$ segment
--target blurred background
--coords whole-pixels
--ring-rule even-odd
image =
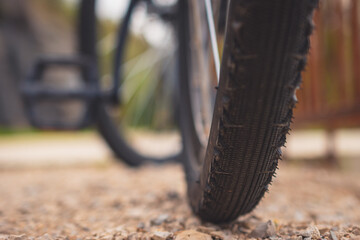
[[[50,165],[59,161],[63,164],[86,164],[112,158],[112,153],[93,127],[77,132],[58,133],[49,131],[43,132],[34,129],[30,126],[26,116],[20,92],[21,84],[29,72],[34,61],[41,55],[71,55],[77,52],[76,26],[76,0],[14,0],[0,1],[0,168],[24,165],[30,166],[39,164]],[[303,162],[325,166],[335,166],[340,169],[355,171],[360,170],[360,12],[358,0],[321,1],[321,7],[314,17],[316,29],[312,39],[312,48],[302,86],[297,95],[299,100],[295,114],[293,130],[288,138],[287,147],[284,151],[286,161]],[[169,145],[176,152],[181,148],[174,115],[174,106],[167,104],[173,102],[174,80],[166,83],[161,82],[151,86],[140,79],[153,78],[151,74],[136,74],[137,84],[128,87],[141,94],[142,98],[136,98],[126,95],[125,108],[128,116],[126,122],[133,129],[139,129],[147,133],[153,129],[168,129],[167,133],[162,135],[160,143]],[[124,14],[129,1],[119,1],[103,0],[98,4],[97,11],[101,28],[98,44],[100,50],[102,83],[106,85],[110,80],[117,27]],[[132,46],[128,47],[127,59],[130,59],[153,48],[159,51],[158,43],[172,42],[168,27],[155,23],[151,29],[158,34],[138,34],[144,21],[135,21],[131,37]],[[71,118],[80,112],[75,103],[61,107],[47,106],[40,108],[39,115],[50,115],[55,118]],[[153,142],[152,134],[143,134],[141,138],[137,138],[135,145],[149,145]],[[152,103],[152,97],[143,94],[150,91],[166,104],[161,106]],[[58,84],[70,87],[75,84],[61,79]],[[163,64],[166,57],[162,57],[158,62]],[[139,115],[137,109],[141,109],[144,113]]]
[[[0,6],[0,56],[1,65],[0,122],[0,163],[2,167],[41,165],[74,164],[88,164],[105,161],[114,155],[93,127],[77,132],[43,132],[32,128],[26,114],[26,107],[21,95],[21,89],[25,79],[29,74],[38,58],[42,56],[72,56],[78,53],[78,0],[59,0],[53,1],[41,0],[21,1],[1,1]],[[174,92],[176,77],[174,54],[175,46],[172,29],[157,18],[146,13],[146,8],[139,3],[132,20],[129,33],[127,37],[122,69],[123,80],[121,98],[121,113],[110,105],[107,109],[111,120],[118,120],[126,140],[133,148],[150,156],[167,155],[172,152],[177,153],[181,147],[181,143],[175,121]],[[111,85],[113,70],[113,62],[118,29],[130,1],[114,2],[110,0],[104,0],[97,2],[96,13],[98,22],[96,46],[98,50],[100,73],[102,89],[108,89]],[[83,104],[75,100],[60,102],[41,100],[36,103],[35,111],[37,118],[53,121],[71,122],[79,118],[83,110]],[[61,89],[76,89],[83,86],[76,70],[68,71],[59,69],[45,74],[45,85]],[[157,132],[155,139],[153,132]]]

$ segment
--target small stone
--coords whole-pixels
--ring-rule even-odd
[[[268,222],[259,224],[250,234],[249,237],[256,238],[267,238],[273,236],[277,235],[276,234],[275,223],[274,225],[273,221],[269,220]]]
[[[326,227],[324,228],[319,229],[320,234],[323,235],[324,235],[330,231],[330,229]]]
[[[112,240],[113,238],[113,236],[111,235],[107,235],[100,238],[102,240]]]
[[[186,229],[195,229],[198,225],[199,227],[200,223],[199,219],[194,217],[189,217],[191,218],[187,218],[185,221],[185,225],[184,225]]]
[[[117,226],[114,230],[117,232],[124,232],[127,230],[123,227],[125,226]]]
[[[29,214],[30,213],[29,209],[28,209],[25,207],[20,207],[18,210],[18,212],[24,215]]]
[[[158,218],[153,219],[150,221],[151,225],[156,225],[156,226],[160,225],[167,220],[168,220],[169,216],[168,214],[162,214],[157,217]]]
[[[305,230],[301,231],[300,231],[296,234],[303,237],[304,237],[304,238],[312,236],[311,235],[311,233],[309,231]]]
[[[45,234],[38,239],[45,240],[52,240],[53,238],[47,233]]]
[[[156,233],[155,231],[151,237],[152,240],[165,240],[171,237],[172,235],[172,233],[168,232],[163,232],[157,231]]]
[[[316,239],[322,238],[321,237],[321,235],[317,227],[315,226],[311,226],[309,227],[305,230],[299,232],[298,235],[299,235],[305,238]]]
[[[22,234],[24,235],[15,235],[11,236],[11,239],[16,240],[23,240],[27,239],[26,236],[27,235]]]
[[[247,218],[243,221],[239,222],[241,228],[245,228],[250,229],[256,228],[256,226],[257,226],[261,223],[261,219],[258,217],[254,215],[251,216]]]
[[[336,234],[334,233],[336,232],[330,231],[330,238],[333,240],[338,240],[338,238]]]
[[[177,234],[175,240],[212,240],[212,237],[210,235],[193,230],[186,230],[188,231],[183,231]]]
[[[331,231],[339,231],[339,227],[337,226],[335,226],[331,228]]]
[[[211,235],[213,239],[217,239],[222,240],[226,239],[228,237],[223,233],[225,232],[219,231],[213,231],[215,232],[211,232],[210,235]]]
[[[315,226],[311,226],[308,228],[308,232],[309,230],[311,234],[311,239],[317,239],[321,238],[321,235],[317,227]]]
[[[203,233],[210,234],[212,232],[214,232],[218,230],[212,227],[199,226],[196,230]]]
[[[133,226],[126,226],[125,231],[130,234],[135,233],[133,234],[137,233],[137,229],[138,231],[137,227]]]
[[[170,200],[176,200],[180,199],[180,196],[178,192],[174,191],[170,191],[168,192],[167,193],[167,198]]]
[[[133,240],[142,239],[138,233],[132,233],[128,235],[126,239],[131,240]],[[111,238],[110,240],[112,240]]]
[[[111,208],[112,207],[116,209],[120,209],[122,206],[122,205],[120,201],[115,200],[115,202],[114,200],[111,204]]]
[[[359,236],[360,234],[360,228],[356,227],[355,226],[352,230],[352,233],[357,236]]]
[[[140,222],[139,223],[137,226],[137,231],[140,232],[144,231],[145,227],[146,227],[145,224],[146,223]]]
[[[268,239],[272,240],[276,240],[280,239],[276,236],[272,236],[274,237],[271,237]]]

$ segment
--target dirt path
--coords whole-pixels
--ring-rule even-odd
[[[193,216],[186,202],[185,189],[181,167],[176,165],[161,167],[145,167],[135,170],[116,164],[105,164],[89,168],[73,168],[33,170],[6,170],[0,172],[0,239],[25,239],[33,237],[43,239],[174,239],[243,239],[251,237],[265,237],[289,239],[323,238],[328,239],[360,239],[360,182],[357,176],[327,171],[293,167],[282,165],[278,176],[266,197],[255,211],[247,216],[242,217],[233,223],[221,226],[209,224],[201,224],[199,220]]]
[[[65,133],[50,133],[28,133],[16,134],[5,136],[0,136],[0,169],[16,169],[54,167],[62,167],[85,166],[100,164],[108,161],[112,154],[102,139],[95,132]]]

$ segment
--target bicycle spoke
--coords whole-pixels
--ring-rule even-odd
[[[139,85],[140,85],[139,81],[140,79],[140,82],[146,81],[148,76],[154,71],[155,71],[155,66],[162,62],[163,58],[164,59],[172,53],[164,54],[160,53],[155,50],[151,49],[142,54],[141,53],[142,57],[138,58],[136,56],[137,61],[134,62],[131,60],[134,65],[132,66],[134,66],[127,75],[124,79],[123,82],[120,87],[119,90],[127,83],[134,83],[129,86],[130,85],[128,85],[126,93],[126,99],[128,99],[124,101],[128,101],[136,95],[136,90]],[[129,80],[133,79],[141,73],[145,73],[144,77],[132,82]],[[129,66],[127,62],[125,66]]]
[[[213,15],[213,10],[211,4],[211,0],[205,0],[206,13],[207,17],[209,30],[210,34],[211,43],[213,55],[214,60],[215,64],[216,71],[218,83],[219,83],[220,73],[220,61],[219,50],[217,41],[217,37],[216,33],[214,20]]]

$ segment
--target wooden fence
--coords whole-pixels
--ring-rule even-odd
[[[302,87],[297,94],[299,102],[295,111],[295,127],[319,126],[328,129],[332,129],[342,127],[360,127],[360,0],[325,0],[321,2],[320,8],[315,14],[314,19],[316,27],[315,31],[311,38],[312,47],[310,53],[307,70],[303,75],[303,82]]]

